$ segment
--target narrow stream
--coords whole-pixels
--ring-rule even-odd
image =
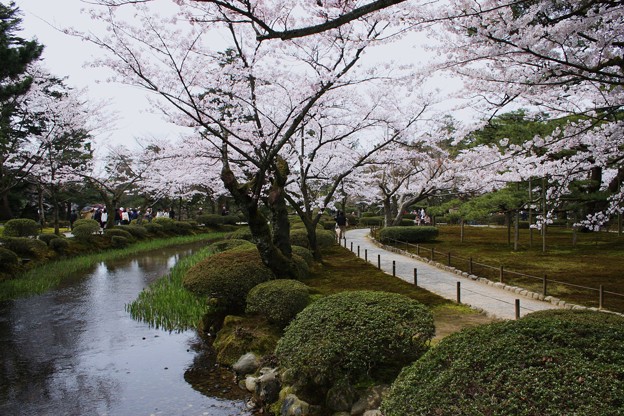
[[[230,372],[216,368],[210,353],[206,352],[204,341],[196,332],[170,333],[133,320],[123,307],[133,301],[142,289],[167,272],[179,258],[192,252],[178,248],[154,252],[129,260],[102,263],[64,287],[40,296],[0,303],[0,415],[77,415],[139,416],[144,415],[203,415],[218,416],[252,415],[245,408],[245,394],[234,385]]]

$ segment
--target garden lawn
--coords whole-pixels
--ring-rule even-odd
[[[604,308],[624,313],[624,236],[608,232],[577,233],[577,244],[573,245],[573,230],[557,227],[548,228],[546,240],[546,252],[542,252],[542,236],[534,229],[532,245],[530,238],[530,230],[520,229],[519,250],[513,251],[513,244],[508,244],[507,227],[476,227],[466,226],[464,232],[464,241],[460,243],[460,226],[439,226],[439,235],[434,244],[419,244],[420,256],[431,258],[431,248],[435,249],[436,262],[446,263],[450,252],[452,266],[467,271],[470,257],[473,261],[473,273],[499,282],[501,266],[503,266],[503,283],[523,287],[541,293],[543,289],[543,275],[548,278],[547,294],[570,302],[592,307],[598,307],[600,284],[606,291],[603,304]],[[408,246],[410,252],[417,252],[416,245]],[[518,273],[535,276],[536,277],[522,277]],[[397,245],[400,249],[406,249],[405,245]]]
[[[383,272],[345,248],[336,246],[323,250],[323,266],[312,267],[311,277],[303,282],[312,288],[315,292],[324,296],[348,290],[375,290],[402,294],[418,301],[429,307],[432,311],[436,328],[436,341],[449,334],[464,328],[491,322],[493,319],[465,305],[459,305],[451,301]]]

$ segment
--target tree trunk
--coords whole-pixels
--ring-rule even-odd
[[[460,220],[460,243],[463,243],[464,241],[464,228],[465,222],[463,217],[461,217]]]
[[[258,209],[258,199],[250,196],[245,185],[241,186],[238,183],[233,173],[229,168],[225,162],[221,175],[222,181],[247,219],[253,239],[256,245],[264,264],[271,269],[278,278],[289,278],[294,279],[298,278],[296,269],[292,259],[288,257],[275,245],[267,219]],[[283,239],[284,230],[283,225],[280,218],[278,228],[278,232]],[[273,196],[279,199],[278,195]],[[285,245],[282,241],[280,245]]]
[[[8,197],[8,191],[4,191],[1,196],[0,211],[0,220],[8,220],[13,218],[13,214],[10,205]]]

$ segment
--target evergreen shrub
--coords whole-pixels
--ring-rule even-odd
[[[341,380],[346,380],[352,384],[363,381],[394,378],[401,368],[421,356],[427,349],[429,343],[435,332],[432,314],[425,306],[414,300],[399,294],[370,291],[347,291],[319,299],[300,312],[287,327],[275,350],[281,366],[291,370],[295,378],[308,385],[330,386]]]
[[[111,239],[111,243],[112,247],[117,248],[123,248],[127,247],[130,242],[131,241],[127,238],[123,236],[119,235],[112,235]]]
[[[17,254],[11,250],[4,247],[0,247],[0,278],[4,278],[12,276],[19,267],[19,258]]]
[[[217,299],[219,306],[229,313],[236,313],[244,310],[246,296],[251,289],[258,284],[276,278],[271,270],[264,265],[256,248],[251,246],[248,250],[226,251],[212,255],[189,269],[183,279],[183,284],[186,289],[198,295]]]
[[[592,311],[558,311],[530,315],[517,321],[508,321],[475,327],[448,336],[418,361],[403,370],[392,386],[391,391],[382,404],[382,411],[386,416],[423,415],[546,415],[616,416],[624,413],[624,318]]]
[[[62,238],[58,238],[56,239],[52,239],[49,243],[49,247],[57,253],[61,254],[65,252],[69,246],[69,242],[66,239]]]
[[[220,215],[216,214],[204,214],[202,215],[197,217],[197,222],[202,225],[215,227],[220,225],[225,224],[225,216]]]
[[[116,226],[112,229],[117,229],[126,231],[132,235],[135,239],[140,240],[147,238],[148,230],[144,226],[135,224],[130,224],[128,225],[122,225]]]
[[[292,252],[292,260],[294,263],[297,273],[297,278],[303,280],[308,278],[310,274],[310,270],[308,264],[304,258]]]
[[[2,237],[0,241],[5,249],[12,251],[22,258],[41,259],[45,257],[48,252],[48,248],[45,242],[35,239],[24,237]]]
[[[312,266],[314,263],[314,259],[313,255],[310,250],[306,248],[301,246],[293,245],[292,248],[291,246],[293,255],[297,255],[301,257],[308,265],[308,266]]]
[[[74,222],[74,227],[84,225],[88,225],[93,227],[94,224],[101,228],[99,222],[95,220],[91,219],[79,219]]]
[[[126,244],[135,241],[135,239],[132,234],[128,231],[124,229],[117,228],[113,228],[111,229],[105,229],[104,234],[106,236],[112,239],[114,236],[122,237],[126,240]]]
[[[366,216],[362,216],[364,217],[360,218],[359,224],[363,226],[382,226],[384,222],[384,218],[380,216],[371,216],[373,217]]]
[[[168,217],[157,217],[152,220],[151,224],[160,225],[161,227],[161,231],[167,234],[181,234],[181,230],[177,227],[176,221]]]
[[[37,235],[39,231],[40,227],[38,223],[32,219],[19,218],[15,219],[12,219],[6,222],[4,225],[3,235],[9,237],[33,237]]]
[[[165,232],[162,225],[154,222],[147,222],[149,223],[144,223],[143,226],[147,231],[150,234],[154,236],[160,236],[165,235]]]
[[[393,242],[393,240],[412,243],[421,243],[434,241],[437,237],[440,231],[435,227],[425,226],[412,226],[408,227],[404,226],[398,226],[394,227],[386,227],[380,230],[379,235],[379,240],[383,243]]]
[[[307,231],[304,229],[296,229],[290,231],[290,241],[292,246],[298,246],[306,248],[309,248],[309,244],[308,240]],[[317,230],[316,232],[317,244],[319,248],[329,247],[335,244],[336,240],[335,234],[333,231],[323,230]]]
[[[75,239],[82,242],[88,242],[94,240],[94,235],[99,233],[101,230],[100,224],[94,220],[80,220],[85,222],[74,226],[72,233]]]
[[[354,226],[358,225],[359,222],[359,218],[358,217],[354,215],[348,214],[346,216],[348,223],[349,226]]]
[[[301,311],[306,307],[310,299],[308,286],[296,280],[284,279],[278,279],[262,283],[251,289],[247,296],[246,303],[246,313],[251,314],[256,314],[265,316],[270,323],[275,324],[283,328]]]
[[[50,245],[50,241],[54,239],[61,238],[60,236],[55,234],[49,233],[38,234],[38,239],[42,241],[48,245],[49,246]]]
[[[250,228],[245,226],[238,229],[230,233],[228,237],[230,239],[240,239],[247,240],[253,242],[253,237]]]
[[[236,248],[240,247],[251,248],[256,246],[248,240],[238,239],[229,239],[227,240],[223,240],[210,244],[211,252],[216,253],[222,252]]]

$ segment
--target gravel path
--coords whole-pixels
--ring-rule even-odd
[[[457,300],[458,286],[461,303],[466,304],[483,311],[491,316],[502,319],[515,319],[518,313],[521,316],[538,310],[561,308],[561,302],[555,299],[548,301],[537,299],[538,294],[492,282],[488,283],[465,276],[451,271],[447,271],[421,260],[402,254],[386,250],[380,247],[370,238],[368,229],[354,229],[347,232],[342,244],[349,249],[353,243],[353,251],[357,256],[357,249],[359,245],[361,258],[367,257],[368,261],[377,266],[379,254],[381,262],[381,269],[391,275],[394,261],[396,276],[410,283],[414,283],[414,269],[417,269],[417,285],[450,300]]]

